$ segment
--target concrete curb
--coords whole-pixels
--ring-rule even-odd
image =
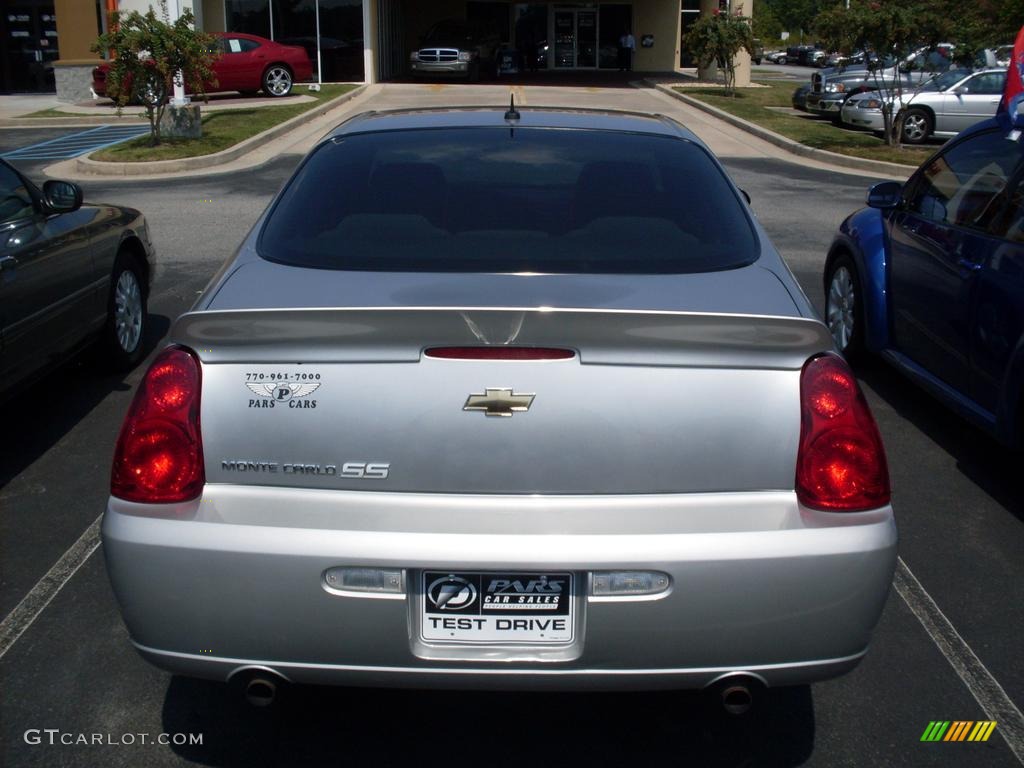
[[[809,147],[693,98],[680,93],[673,88],[656,82],[645,80],[646,84],[659,90],[679,100],[795,155],[805,157],[836,166],[865,172],[906,178],[916,170],[916,166],[912,166],[849,156]]]
[[[102,162],[91,160],[86,156],[75,158],[74,171],[92,177],[110,177],[167,175],[217,166],[231,162],[260,146],[285,134],[363,93],[368,86],[364,84],[322,105],[319,110],[309,110],[265,131],[217,153],[194,157],[171,160],[128,163]]]

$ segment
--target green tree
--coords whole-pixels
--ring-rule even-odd
[[[821,12],[814,21],[814,32],[829,49],[847,53],[856,50],[870,50],[884,59],[873,71],[874,87],[881,95],[885,137],[888,145],[899,146],[901,135],[899,118],[908,101],[928,79],[928,67],[934,68],[936,57],[926,57],[923,66],[908,62],[907,56],[922,48],[933,49],[941,43],[955,43],[953,57],[960,64],[971,64],[983,48],[994,45],[1000,36],[992,9],[982,4],[963,3],[959,0],[851,0],[849,8],[840,5]],[[924,74],[914,68],[919,66],[925,70]]]
[[[106,80],[107,93],[121,108],[130,103],[142,103],[150,124],[150,145],[160,145],[161,121],[173,90],[175,78],[180,75],[193,94],[206,98],[205,83],[216,83],[212,68],[217,42],[213,36],[194,31],[192,11],[185,10],[174,23],[170,23],[165,0],[161,0],[159,18],[152,7],[146,14],[111,12],[107,33],[102,34],[90,48],[97,53],[114,52]]]
[[[781,23],[783,29],[791,33],[811,30],[813,21],[822,8],[833,4],[828,0],[766,0],[766,4],[775,18]]]
[[[754,0],[753,5],[752,30],[755,38],[765,41],[774,41],[779,39],[783,30],[782,24],[773,14],[771,6],[767,0]]]
[[[754,43],[749,18],[735,13],[721,13],[716,10],[711,15],[703,15],[694,23],[685,37],[684,43],[701,67],[707,67],[714,63],[725,72],[726,93],[734,93],[735,81],[735,71],[734,58],[741,48],[753,53]]]

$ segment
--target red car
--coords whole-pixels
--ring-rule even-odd
[[[218,57],[214,60],[212,68],[216,77],[216,83],[207,83],[205,87],[208,92],[237,91],[245,95],[254,94],[261,90],[268,96],[276,97],[285,96],[291,92],[294,82],[308,80],[312,77],[312,65],[304,47],[283,45],[262,37],[239,33],[213,33],[218,39]],[[106,79],[110,64],[102,64],[93,70],[93,90],[99,96],[106,96]]]

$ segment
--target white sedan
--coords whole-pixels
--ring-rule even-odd
[[[955,69],[942,74],[916,92],[905,93],[900,104],[893,93],[876,91],[851,96],[840,111],[843,124],[875,131],[882,131],[884,127],[882,107],[886,100],[900,106],[895,110],[903,143],[921,144],[931,136],[949,138],[970,126],[995,114],[1005,83],[1006,69],[985,69],[976,72],[964,69]]]

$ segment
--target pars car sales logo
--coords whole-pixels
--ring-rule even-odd
[[[281,407],[311,409],[317,408],[317,401],[313,399],[305,399],[321,386],[321,381],[302,381],[277,379],[272,381],[245,381],[246,386],[257,398],[249,398],[248,408],[268,408]]]

